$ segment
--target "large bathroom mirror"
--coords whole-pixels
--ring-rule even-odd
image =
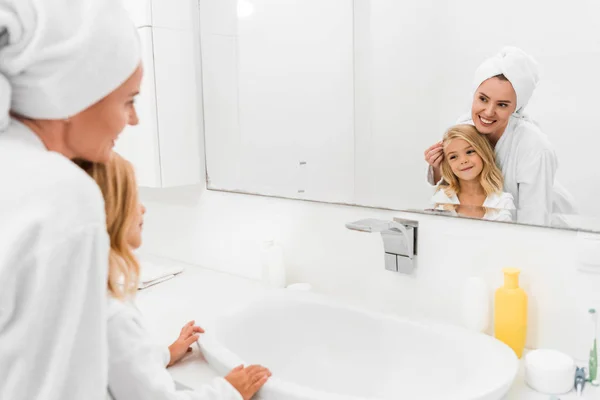
[[[600,231],[600,171],[595,167],[596,153],[600,147],[599,109],[600,77],[600,3],[590,0],[575,2],[566,7],[551,2],[507,0],[497,3],[468,0],[455,2],[375,0],[201,0],[201,35],[208,188],[265,195],[574,229]],[[441,168],[428,169],[426,149],[445,155]],[[453,133],[448,130],[461,121],[462,125]]]

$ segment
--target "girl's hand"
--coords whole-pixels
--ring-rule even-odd
[[[442,142],[437,142],[426,150],[424,153],[425,161],[435,169],[439,169],[442,162],[444,158]]]
[[[271,374],[269,370],[259,365],[252,365],[245,368],[242,364],[232,370],[225,378],[241,395],[244,400],[250,400],[267,381]]]
[[[195,321],[189,321],[181,330],[180,335],[176,341],[171,345],[169,346],[170,358],[171,356],[168,366],[171,366],[177,362],[188,352],[192,350],[190,346],[199,339],[199,334],[205,331],[200,327],[195,325]]]

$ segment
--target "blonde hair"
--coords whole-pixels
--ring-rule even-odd
[[[463,124],[451,127],[445,134],[443,140],[443,147],[445,152],[450,142],[455,139],[462,139],[470,144],[483,161],[483,168],[479,177],[480,183],[487,196],[501,193],[503,190],[504,181],[502,173],[496,164],[495,154],[493,149],[484,135],[480,134],[473,125]],[[444,156],[441,166],[442,176],[445,182],[441,185],[439,189],[444,191],[449,196],[460,193],[460,182],[452,170],[447,156]]]
[[[74,160],[76,164],[86,171],[97,183],[101,190],[105,203],[107,230],[110,240],[109,270],[108,277],[108,290],[115,297],[121,299],[135,295],[138,283],[140,270],[139,263],[128,242],[128,235],[135,221],[136,211],[139,206],[137,187],[133,166],[126,160],[118,154],[113,152],[109,161],[105,164],[95,163],[79,160]]]

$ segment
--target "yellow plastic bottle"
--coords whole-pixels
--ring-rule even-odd
[[[495,294],[494,317],[494,323],[495,337],[512,348],[518,357],[521,358],[525,344],[527,329],[527,314],[528,302],[527,295],[523,289],[519,287],[519,278],[520,270],[516,268],[506,268],[502,270],[504,274],[504,286],[497,289]]]

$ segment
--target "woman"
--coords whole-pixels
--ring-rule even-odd
[[[562,216],[576,213],[571,198],[555,180],[558,163],[555,153],[546,135],[542,132],[537,124],[525,116],[523,112],[533,93],[538,81],[538,66],[534,59],[518,48],[505,47],[500,53],[482,63],[475,73],[475,87],[470,115],[462,117],[458,122],[473,124],[481,134],[485,135],[495,150],[497,161],[505,180],[505,191],[511,193],[517,206],[517,222],[541,225],[561,225],[565,223]],[[441,179],[440,165],[444,155],[441,143],[436,143],[425,151],[425,158],[430,166],[428,180],[431,185],[437,183]]]
[[[95,182],[70,160],[76,157],[98,162],[107,162],[116,138],[127,124],[134,125],[138,122],[132,99],[139,90],[142,73],[139,40],[135,27],[117,0],[0,0],[0,377],[0,398],[15,400],[42,399],[46,400],[105,399],[107,386],[106,281],[108,262],[108,242],[102,196]]]
[[[204,332],[191,321],[184,326],[178,339],[169,347],[159,348],[153,344],[146,329],[141,315],[134,304],[139,278],[139,263],[133,251],[141,246],[144,206],[139,202],[134,170],[131,164],[114,152],[109,162],[105,165],[99,163],[77,162],[98,184],[104,197],[110,246],[108,289],[110,295],[108,317],[109,369],[109,390],[115,400],[142,400],[146,399],[161,400],[248,400],[264,385],[270,375],[268,370],[260,366],[238,367],[223,379],[217,378],[211,386],[206,386],[199,391],[176,391],[174,381],[166,370],[167,366],[173,365],[183,357],[191,344],[198,340],[198,334]]]

